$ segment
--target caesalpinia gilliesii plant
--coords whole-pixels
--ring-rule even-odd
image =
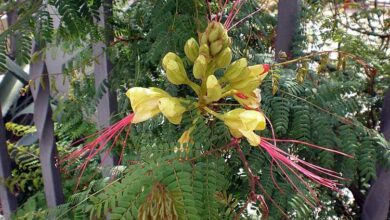
[[[239,140],[244,139],[253,147],[260,148],[266,151],[271,157],[275,163],[286,176],[286,180],[290,182],[295,189],[296,187],[286,173],[285,169],[292,173],[311,191],[310,185],[302,177],[299,172],[312,181],[333,190],[338,189],[336,180],[322,177],[319,174],[338,179],[342,179],[338,173],[312,164],[288,154],[277,147],[275,142],[299,142],[292,140],[278,140],[274,138],[261,137],[257,132],[267,128],[267,118],[261,110],[260,105],[261,95],[259,89],[270,68],[270,64],[261,64],[249,66],[247,58],[242,58],[232,62],[231,40],[228,35],[226,27],[218,21],[213,21],[208,24],[205,32],[201,33],[198,40],[191,38],[185,43],[184,50],[187,58],[192,64],[192,72],[195,82],[191,80],[186,70],[183,60],[176,54],[172,52],[167,53],[162,60],[162,66],[169,82],[175,85],[188,85],[198,96],[194,99],[188,99],[180,97],[174,97],[160,88],[153,87],[149,88],[135,87],[128,90],[126,94],[130,100],[131,106],[134,112],[115,124],[103,130],[98,138],[65,157],[62,161],[71,161],[82,156],[86,156],[81,168],[81,173],[93,157],[103,150],[110,140],[116,140],[122,131],[131,124],[141,123],[161,114],[171,123],[177,125],[181,123],[183,115],[186,111],[191,111],[195,110],[207,117],[214,117],[224,122],[232,136],[232,145],[240,154]],[[225,112],[220,112],[213,107],[216,102],[220,102],[229,97],[235,99],[240,107],[231,109]],[[251,172],[250,168],[246,167],[248,174],[253,182],[251,191],[252,195],[248,196],[249,200],[253,202],[257,200],[264,203],[262,196],[256,195],[253,186],[259,185],[259,179]],[[190,138],[193,127],[183,132],[178,142],[181,147],[186,143],[197,141]],[[347,156],[346,154],[304,142],[298,143]],[[223,70],[223,75],[219,78],[215,74],[217,70]],[[115,144],[111,144],[110,150]]]
[[[232,57],[232,52],[230,48],[231,41],[227,34],[227,31],[221,23],[213,21],[209,24],[206,30],[201,36],[199,42],[192,38],[187,41],[184,48],[185,53],[187,57],[193,64],[193,76],[201,82],[198,84],[190,80],[185,69],[182,59],[177,55],[171,52],[167,53],[162,61],[162,66],[165,71],[167,78],[172,84],[179,85],[185,84],[192,88],[197,95],[197,102],[191,103],[193,101],[182,98],[173,97],[161,89],[155,88],[143,88],[137,87],[129,89],[126,94],[129,97],[134,113],[133,123],[138,123],[150,119],[161,112],[172,124],[180,124],[183,114],[191,108],[195,108],[205,114],[209,114],[223,121],[229,129],[233,137],[238,138],[245,137],[252,146],[258,146],[260,143],[260,137],[253,131],[265,129],[266,125],[264,114],[259,111],[260,95],[258,88],[265,77],[269,69],[269,64],[249,66],[247,60],[243,58],[231,63]],[[211,109],[212,104],[230,96],[234,98],[243,106],[222,114]],[[214,74],[217,69],[223,69],[225,73],[219,80]]]

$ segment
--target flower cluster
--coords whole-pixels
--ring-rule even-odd
[[[246,58],[242,58],[232,62],[231,40],[228,36],[227,31],[223,25],[216,21],[210,22],[204,33],[201,34],[198,41],[192,38],[187,41],[184,48],[185,53],[189,61],[193,64],[192,73],[194,77],[199,83],[190,80],[187,73],[182,59],[174,53],[170,52],[165,55],[162,61],[162,66],[165,71],[167,78],[172,84],[179,85],[187,85],[191,87],[198,96],[197,102],[192,104],[190,100],[182,98],[173,97],[161,89],[155,88],[145,88],[137,87],[129,89],[126,94],[129,98],[135,115],[134,116],[133,123],[141,122],[149,119],[161,113],[173,124],[180,124],[183,113],[189,110],[187,106],[194,106],[202,112],[210,114],[223,121],[229,129],[232,135],[236,138],[245,137],[251,145],[256,146],[260,145],[260,137],[253,131],[265,129],[266,124],[264,115],[259,111],[260,103],[260,91],[258,88],[265,77],[269,69],[269,65],[265,64],[261,65],[248,66],[248,62]],[[223,113],[215,112],[211,106],[213,103],[217,102],[229,96],[233,97],[242,107]],[[218,79],[214,73],[220,69],[224,69],[224,75]]]

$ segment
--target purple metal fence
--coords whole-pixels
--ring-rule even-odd
[[[2,182],[11,176],[11,161],[7,150],[6,137],[5,129],[4,124],[3,118],[1,112],[1,105],[0,108],[0,201],[3,212],[6,219],[10,219],[10,217],[13,211],[15,211],[17,207],[16,203],[16,199],[15,197],[10,191]]]
[[[37,61],[31,64],[30,69],[30,74],[31,78],[34,82],[31,88],[34,100],[34,120],[38,135],[40,151],[40,159],[42,171],[46,201],[49,208],[52,208],[64,202],[64,198],[61,181],[59,168],[56,164],[57,156],[57,151],[54,133],[54,124],[52,118],[52,110],[50,104],[50,83],[49,78],[44,60],[41,55],[37,60]]]

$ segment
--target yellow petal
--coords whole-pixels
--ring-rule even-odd
[[[167,117],[168,121],[172,123],[173,124],[177,125],[180,124],[180,123],[182,119],[182,114],[180,115],[176,115],[171,117]]]
[[[243,136],[241,132],[237,129],[235,129],[229,128],[229,130],[233,137],[237,138],[241,138]]]
[[[158,100],[158,107],[162,113],[170,122],[174,124],[178,124],[180,123],[182,118],[182,114],[186,111],[186,108],[185,107],[181,105],[180,101],[178,98],[170,97],[165,97]]]
[[[161,112],[167,117],[171,117],[175,115],[176,114],[175,107],[175,102],[173,101],[169,98],[160,98],[159,101],[158,106]]]
[[[245,111],[245,109],[238,108],[228,112],[223,115],[222,114],[222,119],[227,126],[232,129],[237,129],[243,127],[242,121],[241,120],[239,116],[240,114],[241,113]]]
[[[230,80],[228,81],[234,80],[238,77],[247,66],[247,62],[246,58],[242,58],[234,62],[230,65],[229,66],[224,74],[225,75],[221,78],[224,80]]]
[[[133,121],[135,123],[141,122],[153,117],[160,112],[158,105],[158,100],[163,97],[169,97],[169,94],[162,90],[157,88],[149,88],[136,87],[129,89],[126,93],[130,100],[132,108],[135,114]]]
[[[258,146],[260,143],[260,136],[259,136],[252,131],[248,131],[240,129],[239,131],[241,132],[244,137],[246,137],[246,138],[248,142],[251,146]]]
[[[243,112],[239,115],[239,116],[243,123],[245,127],[243,128],[246,130],[255,130],[256,128],[263,118],[261,113],[257,111],[253,110],[247,110]]]
[[[145,121],[151,118],[160,113],[159,108],[148,111],[139,111],[135,113],[132,123],[137,123]]]
[[[255,90],[249,93],[241,92],[236,92],[233,97],[237,101],[243,106],[246,108],[255,109],[259,108],[261,100],[260,89],[255,89]]]
[[[263,80],[267,75],[269,69],[269,65],[267,64],[259,64],[257,65],[256,65],[248,67],[252,74],[256,76],[259,80],[261,83]]]
[[[264,130],[266,127],[266,120],[263,114],[261,114],[261,120],[260,118],[259,122],[256,127],[255,130]]]

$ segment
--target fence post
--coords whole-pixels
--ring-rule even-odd
[[[275,49],[275,57],[277,61],[281,61],[278,58],[279,52],[286,52],[289,59],[292,56],[291,51],[293,45],[293,41],[296,30],[297,20],[299,16],[300,12],[301,4],[300,0],[279,0],[278,5],[278,18],[276,38]]]
[[[50,104],[50,84],[46,66],[42,56],[40,55],[35,62],[30,65],[30,75],[34,85],[31,86],[31,90],[34,100],[34,120],[38,135],[40,151],[40,157],[44,186],[45,195],[48,208],[53,208],[62,203],[63,203],[64,199],[59,168],[56,164],[57,154],[54,132],[54,124],[52,118],[52,110]]]
[[[370,189],[365,200],[362,212],[362,220],[371,220],[373,219],[384,220],[388,218],[389,211],[390,205],[390,170],[378,165],[377,172],[377,178],[373,184]],[[387,141],[390,141],[390,87],[386,92],[384,100],[381,117],[381,126],[380,124],[381,131],[384,135]]]
[[[113,31],[111,26],[108,22],[108,20],[112,15],[112,0],[104,0],[99,10],[99,20],[95,21],[98,26],[104,30],[104,41],[101,41],[93,45],[93,56],[96,57],[96,62],[94,63],[95,85],[96,91],[100,90],[104,82],[108,82],[109,76],[112,69],[112,64],[110,61],[106,52],[107,46],[113,39]],[[111,117],[117,110],[117,106],[116,93],[109,90],[103,95],[99,101],[97,108],[97,124],[99,129],[102,129],[110,125],[110,121]],[[119,159],[112,155],[108,155],[102,162],[103,170],[103,175],[108,177],[110,169],[117,163],[118,160]],[[102,160],[106,153],[104,151],[101,155]]]
[[[11,162],[7,149],[6,140],[6,136],[3,118],[1,113],[2,111],[0,105],[0,203],[3,210],[4,217],[9,220],[13,211],[15,211],[17,207],[16,198],[2,182],[11,176]]]
[[[8,151],[6,141],[6,134],[1,105],[0,106],[0,202],[3,212],[5,218],[10,220],[12,212],[17,209],[17,205],[16,198],[2,182],[11,176],[12,167],[11,166],[11,160]],[[8,27],[14,24],[17,20],[17,10],[13,9],[7,13],[7,23]],[[15,55],[16,45],[15,47],[16,41],[14,35],[10,37],[9,53],[11,60]]]

